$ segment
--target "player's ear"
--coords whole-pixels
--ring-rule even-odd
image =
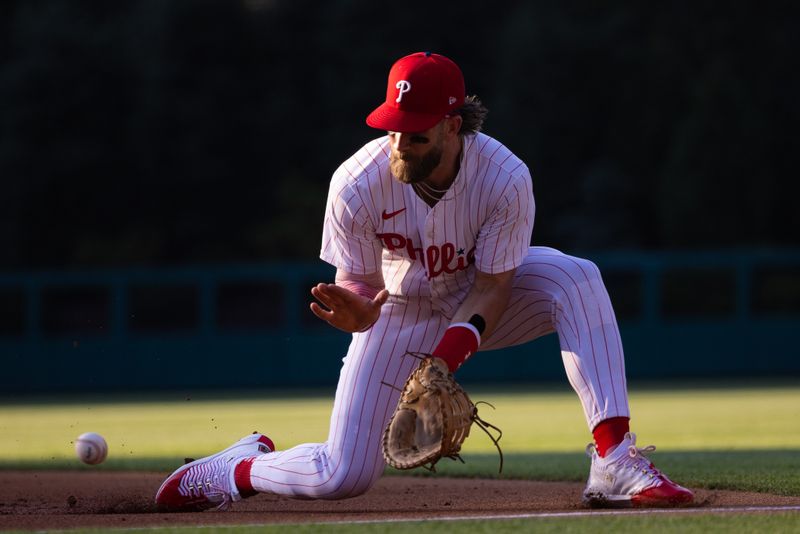
[[[449,116],[445,121],[445,131],[446,135],[451,136],[457,136],[461,128],[463,122],[463,118],[458,114],[454,114],[453,116]]]

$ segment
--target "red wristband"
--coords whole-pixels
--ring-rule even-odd
[[[480,335],[477,330],[473,325],[466,323],[457,323],[448,327],[439,343],[431,355],[442,358],[448,365],[449,370],[453,372],[458,369],[463,362],[478,349],[480,339]]]

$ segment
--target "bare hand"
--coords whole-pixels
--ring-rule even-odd
[[[382,290],[371,300],[334,284],[319,283],[311,289],[311,293],[323,307],[313,301],[310,306],[311,311],[319,318],[327,322],[334,327],[349,333],[363,331],[374,323],[380,315],[380,308],[387,301],[389,293],[386,289]]]

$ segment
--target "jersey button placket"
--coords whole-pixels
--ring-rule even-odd
[[[434,279],[427,278],[427,273],[429,273],[431,268],[429,264],[429,257],[427,254],[428,249],[435,244],[434,241],[434,236],[435,228],[437,225],[437,205],[432,207],[425,217],[425,222],[423,244],[423,254],[425,254],[426,278],[429,285],[431,295],[434,299],[438,297],[437,285]]]

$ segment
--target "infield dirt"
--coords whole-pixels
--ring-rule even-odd
[[[584,509],[579,501],[583,484],[510,480],[391,476],[382,478],[368,494],[351,499],[335,501],[298,500],[263,494],[235,504],[232,511],[172,514],[158,513],[153,504],[153,496],[167,473],[16,471],[0,471],[0,530],[27,529],[31,530],[85,527],[108,527],[174,526],[232,524],[294,523],[390,519],[421,519],[447,516],[572,511]],[[800,505],[800,498],[756,493],[698,490],[695,507]]]

